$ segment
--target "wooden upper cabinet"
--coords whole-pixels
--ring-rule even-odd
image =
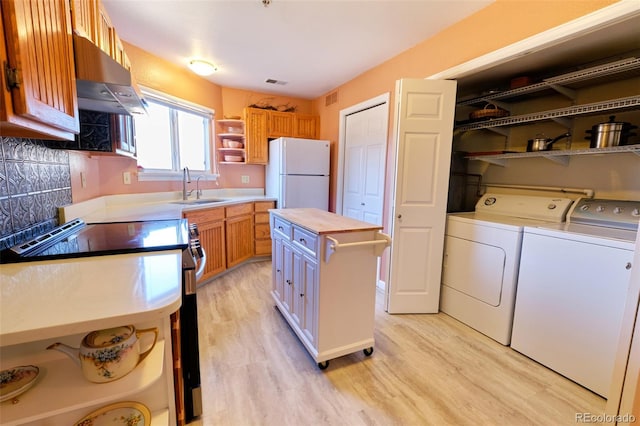
[[[244,111],[245,127],[246,139],[245,137],[246,160],[246,164],[267,164],[268,160],[268,138],[289,137],[294,137],[316,139],[319,134],[319,116],[307,114],[301,114],[286,112],[281,112],[257,108],[251,108],[247,107]]]
[[[294,116],[292,113],[269,111],[268,133],[268,137],[274,138],[294,135],[293,130]]]
[[[124,47],[121,40],[117,34],[114,28],[111,29],[112,35],[112,56],[114,60],[115,60],[125,68],[130,71],[131,67],[129,59],[125,52]]]
[[[109,15],[100,0],[71,0],[71,9],[73,29],[74,33],[78,35],[86,38],[96,45],[116,61],[128,70],[131,68],[130,61],[125,52],[123,44],[111,22]]]
[[[319,124],[319,117],[314,115],[300,114],[295,114],[294,119],[294,128],[293,135],[294,137],[314,139],[318,138],[319,130],[318,132]]]
[[[98,9],[96,27],[96,39],[94,43],[110,56],[113,57],[113,28],[108,14],[101,3],[98,3]]]
[[[78,35],[87,38],[97,45],[97,34],[96,30],[97,26],[98,2],[97,0],[71,0],[71,11],[73,32]]]
[[[3,42],[0,47],[1,61],[7,66],[2,71],[2,107],[0,111],[2,122],[2,135],[11,136],[48,138],[74,140],[74,134],[79,131],[79,125],[72,38],[72,30],[70,8],[68,0],[3,0],[0,5],[2,12],[2,32]]]
[[[268,160],[268,136],[267,132],[268,124],[268,111],[263,109],[251,108],[244,108],[245,130],[245,151],[247,164],[267,164]]]

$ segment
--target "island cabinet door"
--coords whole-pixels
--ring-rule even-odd
[[[317,264],[315,260],[307,256],[300,251],[293,249],[293,269],[294,279],[293,306],[292,317],[295,323],[309,342],[316,346],[315,336],[316,316],[315,307],[317,286]]]
[[[283,244],[283,270],[284,274],[283,297],[282,302],[284,307],[288,312],[292,312],[293,308],[294,280],[294,273],[293,250],[289,244]]]
[[[284,291],[284,246],[281,238],[275,237],[273,240],[273,251],[272,255],[273,265],[272,270],[273,274],[272,283],[272,291],[277,300],[283,301]]]
[[[315,337],[317,336],[316,329],[316,324],[317,312],[316,308],[317,300],[317,294],[318,290],[317,285],[318,269],[316,261],[304,255],[301,267],[300,293],[297,295],[299,296],[302,310],[301,315],[301,329],[307,339],[312,343],[314,347],[317,347],[317,342]]]
[[[302,326],[304,319],[304,256],[298,250],[294,249],[293,252],[293,297],[291,314],[295,325],[302,329]]]

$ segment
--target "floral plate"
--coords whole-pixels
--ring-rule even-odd
[[[32,365],[25,366],[20,366],[11,368],[0,372],[0,402],[12,399],[26,391],[35,384],[37,378],[39,373],[39,368]]]
[[[118,402],[101,408],[89,414],[74,424],[74,426],[93,426],[112,425],[135,426],[149,426],[151,422],[151,414],[149,409],[141,403],[128,401],[130,402]]]

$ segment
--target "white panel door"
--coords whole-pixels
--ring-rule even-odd
[[[346,119],[343,200],[343,214],[350,217],[372,223],[382,225],[384,194],[384,178],[386,157],[387,123],[388,108],[386,103],[348,115]]]
[[[386,305],[388,313],[438,313],[439,302],[449,176],[456,89],[456,81],[444,80],[401,79],[396,83],[395,114],[394,131],[396,147],[396,166],[393,194],[393,209],[391,213],[391,230],[393,241],[391,248]]]

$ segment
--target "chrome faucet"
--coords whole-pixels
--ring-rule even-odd
[[[186,183],[191,183],[191,179],[188,167],[184,167],[183,172],[183,182],[182,198],[183,200],[187,200],[192,191],[187,191]]]
[[[197,177],[196,182],[196,199],[200,199],[202,195],[202,189],[199,188],[199,181],[204,177],[201,175]]]

